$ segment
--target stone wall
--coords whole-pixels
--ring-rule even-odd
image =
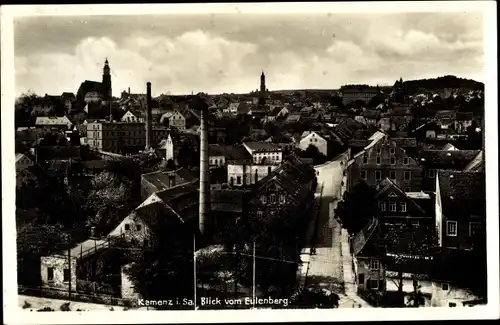
[[[60,255],[53,255],[49,256],[45,256],[41,257],[41,270],[42,286],[47,287],[59,288],[64,289],[68,289],[69,281],[64,281],[64,270],[69,268],[69,260],[68,256]],[[77,261],[75,257],[71,257],[71,275],[70,273],[72,291],[76,291],[76,281],[77,279],[76,275]],[[49,281],[49,268],[52,268],[53,272],[53,278]]]

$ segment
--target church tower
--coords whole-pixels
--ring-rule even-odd
[[[263,71],[262,70],[261,79],[260,86],[261,96],[265,96],[264,95],[266,91],[265,76],[265,75]]]
[[[103,70],[102,86],[103,90],[102,89],[103,94],[102,94],[105,100],[112,98],[112,97],[111,77],[109,63],[107,59],[108,58],[106,58]]]

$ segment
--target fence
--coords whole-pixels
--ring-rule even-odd
[[[133,306],[137,304],[137,300],[125,299],[120,298],[103,294],[90,294],[82,292],[72,292],[71,297],[69,297],[68,290],[58,288],[34,286],[18,286],[18,294],[23,295],[59,299],[64,299],[74,301],[109,305],[116,306]]]
[[[121,292],[120,287],[113,287],[108,284],[85,280],[77,279],[76,284],[76,290],[84,293],[101,294],[113,296],[120,296]]]

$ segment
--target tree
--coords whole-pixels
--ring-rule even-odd
[[[264,124],[264,130],[265,130],[268,137],[275,137],[280,135],[280,130],[278,126],[274,123],[272,122],[268,122]]]
[[[138,246],[139,249],[127,251],[127,259],[132,263],[130,268],[126,271],[130,277],[136,292],[146,299],[157,300],[170,299],[174,301],[181,301],[185,298],[193,299],[194,288],[193,279],[193,233],[183,225],[173,222],[177,221],[176,217],[168,214],[168,211],[151,209],[140,212],[138,218],[147,221],[150,231],[150,244],[146,247]]]
[[[36,94],[30,90],[29,92],[23,93],[20,97],[16,99],[15,104],[15,123],[16,128],[20,126],[29,126],[33,125],[35,120],[34,116],[32,116],[32,112],[33,108],[36,104],[40,102],[41,97]]]
[[[104,234],[111,230],[115,225],[125,217],[131,207],[130,204],[130,198],[131,194],[129,189],[131,188],[130,181],[125,179],[120,179],[117,175],[105,170],[92,178],[91,190],[87,199],[88,207],[90,211],[87,223],[87,227],[95,227],[96,234]]]
[[[335,210],[335,214],[344,229],[345,229],[351,234],[356,234],[365,226],[368,220],[377,215],[377,204],[374,198],[376,193],[374,189],[365,183],[361,181],[353,187],[352,191],[344,192],[344,196],[342,201],[338,202],[337,206]]]

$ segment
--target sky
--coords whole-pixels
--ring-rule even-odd
[[[48,94],[55,95],[68,91],[76,93],[80,84],[85,80],[101,81],[104,62],[107,57],[111,68],[113,95],[118,96],[130,87],[132,93],[144,93],[148,80],[152,83],[153,96],[161,94],[218,93],[246,93],[259,88],[261,71],[265,71],[267,89],[272,90],[295,89],[336,89],[345,84],[392,84],[401,77],[405,80],[451,75],[483,81],[484,54],[483,18],[480,13],[457,12],[453,13],[437,12],[433,13],[361,14],[354,13],[296,14],[229,14],[102,16],[57,16],[17,17],[14,22],[14,41],[16,96],[30,90],[40,95]]]

